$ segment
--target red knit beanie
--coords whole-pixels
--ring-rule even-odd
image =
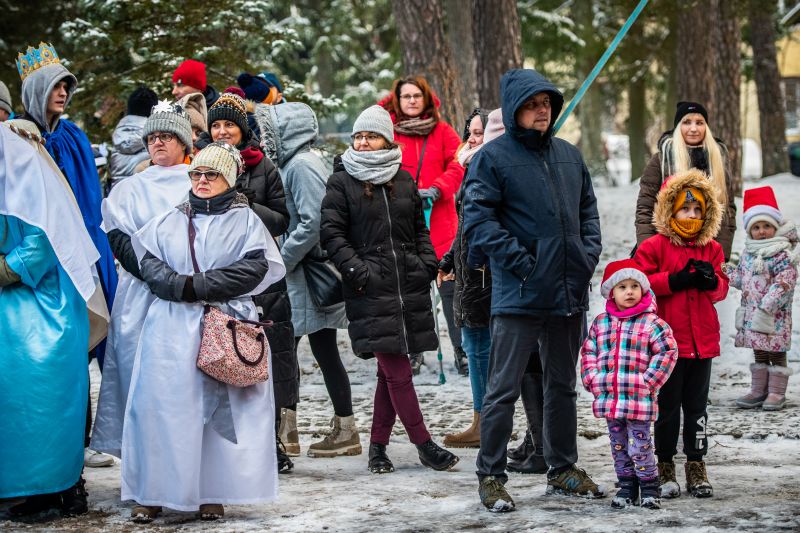
[[[625,259],[623,260],[615,261],[608,264],[605,269],[601,286],[601,295],[606,299],[610,299],[613,288],[619,283],[627,279],[632,279],[638,282],[642,286],[643,295],[650,291],[650,284],[648,278],[642,271],[638,263],[632,259]]]
[[[173,73],[172,79],[173,83],[190,86],[200,90],[204,93],[207,87],[206,78],[206,67],[204,63],[191,59],[187,59],[180,64]]]

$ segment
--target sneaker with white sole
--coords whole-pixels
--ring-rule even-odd
[[[89,448],[84,448],[84,466],[93,468],[100,467],[108,467],[114,465],[114,459],[111,455],[96,451]]]

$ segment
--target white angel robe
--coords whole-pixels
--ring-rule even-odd
[[[180,303],[156,299],[148,309],[136,354],[124,422],[122,449],[122,498],[150,506],[161,506],[184,511],[194,511],[203,503],[252,504],[274,500],[277,496],[277,473],[272,375],[267,382],[244,388],[225,385],[205,375],[195,366],[201,340],[202,303]],[[284,277],[285,269],[278,249],[265,227],[252,210],[238,207],[217,215],[198,214],[192,219],[197,232],[195,243],[196,257],[201,271],[228,266],[252,250],[264,250],[270,268],[261,283],[247,295],[222,303],[221,310],[238,318],[259,319],[251,297]],[[131,240],[139,260],[148,252],[168,263],[179,274],[193,274],[187,231],[188,218],[182,211],[174,210],[146,224]],[[225,438],[210,424],[209,405],[233,423],[235,442]],[[229,403],[218,401],[221,392],[226,392]]]
[[[101,387],[91,445],[93,449],[120,457],[123,422],[133,364],[145,316],[152,302],[156,299],[145,283],[121,268],[116,292],[107,342]],[[107,233],[115,229],[132,236],[152,219],[169,211],[186,200],[191,187],[186,163],[168,167],[154,165],[116,185],[102,204],[103,223],[101,228]]]

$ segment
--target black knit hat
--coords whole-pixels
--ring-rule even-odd
[[[708,121],[708,114],[705,108],[700,103],[692,102],[678,102],[674,122],[674,127],[677,127],[684,116],[691,113],[698,113],[702,115],[707,123]]]
[[[127,101],[127,114],[145,117],[149,116],[153,107],[158,103],[158,98],[155,92],[148,88],[143,86],[140,86],[132,92]]]
[[[228,120],[233,122],[238,126],[241,131],[243,140],[248,139],[250,132],[247,117],[246,101],[241,97],[228,89],[219,98],[209,109],[207,121],[210,133],[212,124],[216,121],[221,120]],[[241,90],[237,87],[236,89]]]

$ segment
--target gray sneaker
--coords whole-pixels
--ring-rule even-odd
[[[500,512],[509,512],[515,510],[515,505],[513,500],[506,490],[503,483],[494,476],[486,476],[480,480],[479,491],[479,495],[484,506],[491,512],[499,513]]]

